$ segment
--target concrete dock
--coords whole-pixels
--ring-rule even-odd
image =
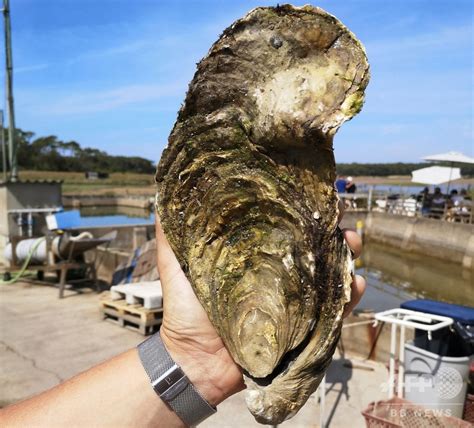
[[[90,289],[83,289],[81,293],[66,291],[66,299],[58,300],[56,287],[45,285],[35,285],[23,282],[12,285],[0,285],[0,406],[6,406],[45,390],[84,370],[136,345],[143,340],[143,336],[103,321],[99,313],[98,295]],[[387,380],[387,370],[383,364],[373,362],[361,364],[362,368],[350,368],[350,362],[355,367],[360,366],[355,359],[337,354],[326,376],[325,417],[328,427],[365,427],[365,422],[360,412],[372,401],[387,399],[383,386]],[[230,398],[219,406],[217,414],[203,423],[201,427],[260,427],[246,409],[243,392]],[[283,427],[320,427],[319,390],[308,401],[301,411],[292,419],[279,426]]]

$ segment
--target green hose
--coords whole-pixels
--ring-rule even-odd
[[[0,284],[12,284],[19,280],[23,275],[24,274],[33,255],[36,250],[39,246],[42,241],[46,239],[46,237],[40,237],[34,244],[31,248],[20,270],[13,277],[13,278],[7,281],[0,280]],[[12,247],[12,251],[14,250]]]

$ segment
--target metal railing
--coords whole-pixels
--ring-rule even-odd
[[[375,193],[371,187],[367,193],[340,193],[339,198],[344,202],[346,211],[362,211],[385,212],[390,214],[401,215],[411,217],[421,217],[437,219],[445,221],[452,222],[471,224],[473,223],[473,202],[470,200],[466,200],[454,205],[448,200],[441,204],[432,204],[427,206],[414,195],[396,195],[385,192],[379,192]]]
[[[367,193],[339,193],[338,195],[340,199],[344,202],[346,210],[357,211],[366,210],[371,211],[372,207],[373,193],[371,188]]]

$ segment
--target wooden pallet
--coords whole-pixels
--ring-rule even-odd
[[[162,322],[163,309],[145,309],[142,305],[136,304],[127,304],[125,299],[117,300],[112,300],[110,297],[110,293],[106,292],[101,295],[100,304],[100,309],[104,319],[125,328],[140,332],[141,334],[146,335],[151,334],[157,331]]]

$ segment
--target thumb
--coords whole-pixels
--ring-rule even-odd
[[[165,309],[176,310],[175,306],[192,305],[200,305],[197,298],[172,249],[163,231],[158,215],[156,213],[155,229],[156,227],[157,257],[158,269],[163,292],[163,298],[166,303]]]

